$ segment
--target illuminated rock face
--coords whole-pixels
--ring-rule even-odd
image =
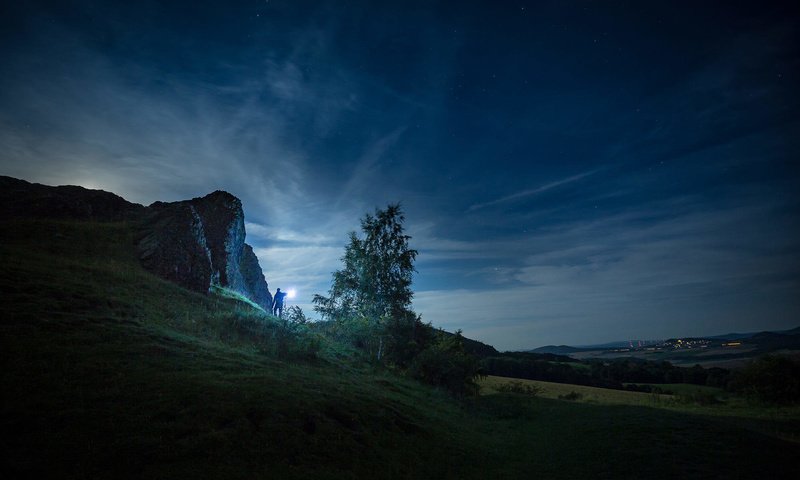
[[[239,268],[247,290],[250,293],[245,295],[254,301],[268,311],[270,310],[272,302],[272,296],[268,289],[268,285],[257,258],[251,246],[245,243],[239,263]]]
[[[149,211],[142,225],[137,243],[142,264],[149,270],[164,278],[200,292],[207,292],[211,286],[225,287],[240,293],[268,310],[271,304],[272,298],[257,259],[251,247],[244,242],[245,237],[244,216],[240,200],[227,192],[217,191],[205,196],[185,201],[169,203],[157,202],[148,207]]]
[[[206,196],[178,202],[156,202],[147,207],[129,202],[112,193],[75,186],[55,187],[31,183],[10,177],[0,176],[0,218],[43,218],[106,222],[128,221],[135,225],[135,242],[141,264],[148,270],[163,278],[195,291],[207,293],[212,286],[220,286],[239,292],[267,310],[271,307],[272,298],[266,281],[252,248],[245,243],[244,216],[240,200],[227,192],[217,191]]]

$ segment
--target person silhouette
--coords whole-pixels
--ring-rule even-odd
[[[281,288],[277,288],[273,301],[272,308],[272,314],[279,317],[282,317],[282,313],[284,306],[284,298],[288,295],[284,292],[281,292]]]

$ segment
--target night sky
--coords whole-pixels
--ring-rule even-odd
[[[111,191],[138,203],[181,200],[224,189],[243,199],[249,243],[255,247],[271,289],[295,287],[307,314],[313,293],[326,293],[350,232],[364,213],[398,200],[404,207],[412,246],[418,250],[414,308],[427,321],[504,349],[524,349],[554,343],[578,344],[790,328],[800,325],[800,126],[798,13],[790,2],[490,1],[305,2],[293,0],[130,2],[54,1],[3,2],[0,14],[0,174],[52,185],[74,184]]]

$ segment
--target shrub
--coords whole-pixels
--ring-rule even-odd
[[[647,384],[641,385],[633,384],[629,384],[624,386],[625,390],[657,394],[673,394],[672,390],[665,389],[659,386],[651,385]]]
[[[580,393],[573,391],[572,390],[569,394],[559,395],[558,398],[564,400],[576,401],[582,399],[584,395]]]
[[[284,317],[290,325],[302,325],[307,324],[308,320],[301,307],[296,305],[292,305],[287,308]]]
[[[504,393],[511,393],[535,396],[543,392],[543,388],[537,385],[525,383],[518,381],[513,381],[501,385],[495,389]]]
[[[677,400],[682,403],[689,404],[695,404],[705,406],[722,403],[720,401],[713,393],[696,391],[696,392],[681,394],[677,395]]]
[[[414,358],[409,373],[415,378],[429,384],[442,387],[454,394],[460,396],[467,394],[477,394],[479,389],[476,379],[480,374],[478,359],[464,352],[463,345],[463,338],[459,329],[455,335],[449,336],[440,333],[439,341],[424,350]]]
[[[776,404],[787,404],[800,403],[800,361],[785,356],[767,355],[754,361],[735,376],[731,383],[731,389],[759,401]]]

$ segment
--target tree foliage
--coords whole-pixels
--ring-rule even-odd
[[[415,345],[416,325],[421,323],[418,317],[411,309],[413,294],[411,288],[417,251],[409,247],[410,236],[404,233],[403,225],[405,217],[399,204],[390,204],[386,208],[364,216],[361,220],[361,236],[351,231],[342,259],[343,268],[333,273],[332,284],[327,296],[314,295],[315,310],[327,320],[332,320],[340,324],[340,331],[346,332],[354,344],[380,359],[386,354],[401,357],[408,357],[408,348]]]
[[[399,204],[390,204],[383,210],[379,209],[361,219],[361,235],[351,232],[342,258],[343,268],[333,273],[332,283],[327,296],[316,294],[314,298],[315,310],[333,326],[329,329],[341,340],[347,340],[374,359],[391,363],[427,383],[443,387],[458,395],[477,391],[475,380],[478,370],[477,360],[464,352],[463,339],[460,334],[448,336],[434,330],[430,324],[424,324],[411,307],[413,292],[411,288],[417,251],[409,246],[410,237],[404,233],[403,225],[405,218]]]
[[[287,308],[286,313],[284,317],[287,322],[292,325],[305,325],[308,321],[308,319],[300,306],[296,305],[292,305]]]
[[[451,335],[438,331],[438,341],[421,352],[414,360],[411,367],[411,375],[426,383],[443,387],[456,395],[477,394],[479,387],[475,379],[481,374],[478,359],[464,351],[464,345],[462,333],[459,329],[455,334]]]
[[[405,219],[399,204],[392,204],[383,210],[376,210],[375,215],[367,214],[361,221],[362,238],[352,231],[342,259],[343,268],[333,273],[333,281],[327,297],[320,295],[314,297],[315,310],[322,314],[323,318],[337,320],[365,317],[371,319],[403,317],[409,313],[413,295],[411,285],[417,251],[409,247],[410,236],[404,234],[403,224]]]
[[[737,374],[732,383],[732,389],[764,403],[785,404],[800,403],[800,361],[787,356],[775,355],[766,355],[755,360]]]

